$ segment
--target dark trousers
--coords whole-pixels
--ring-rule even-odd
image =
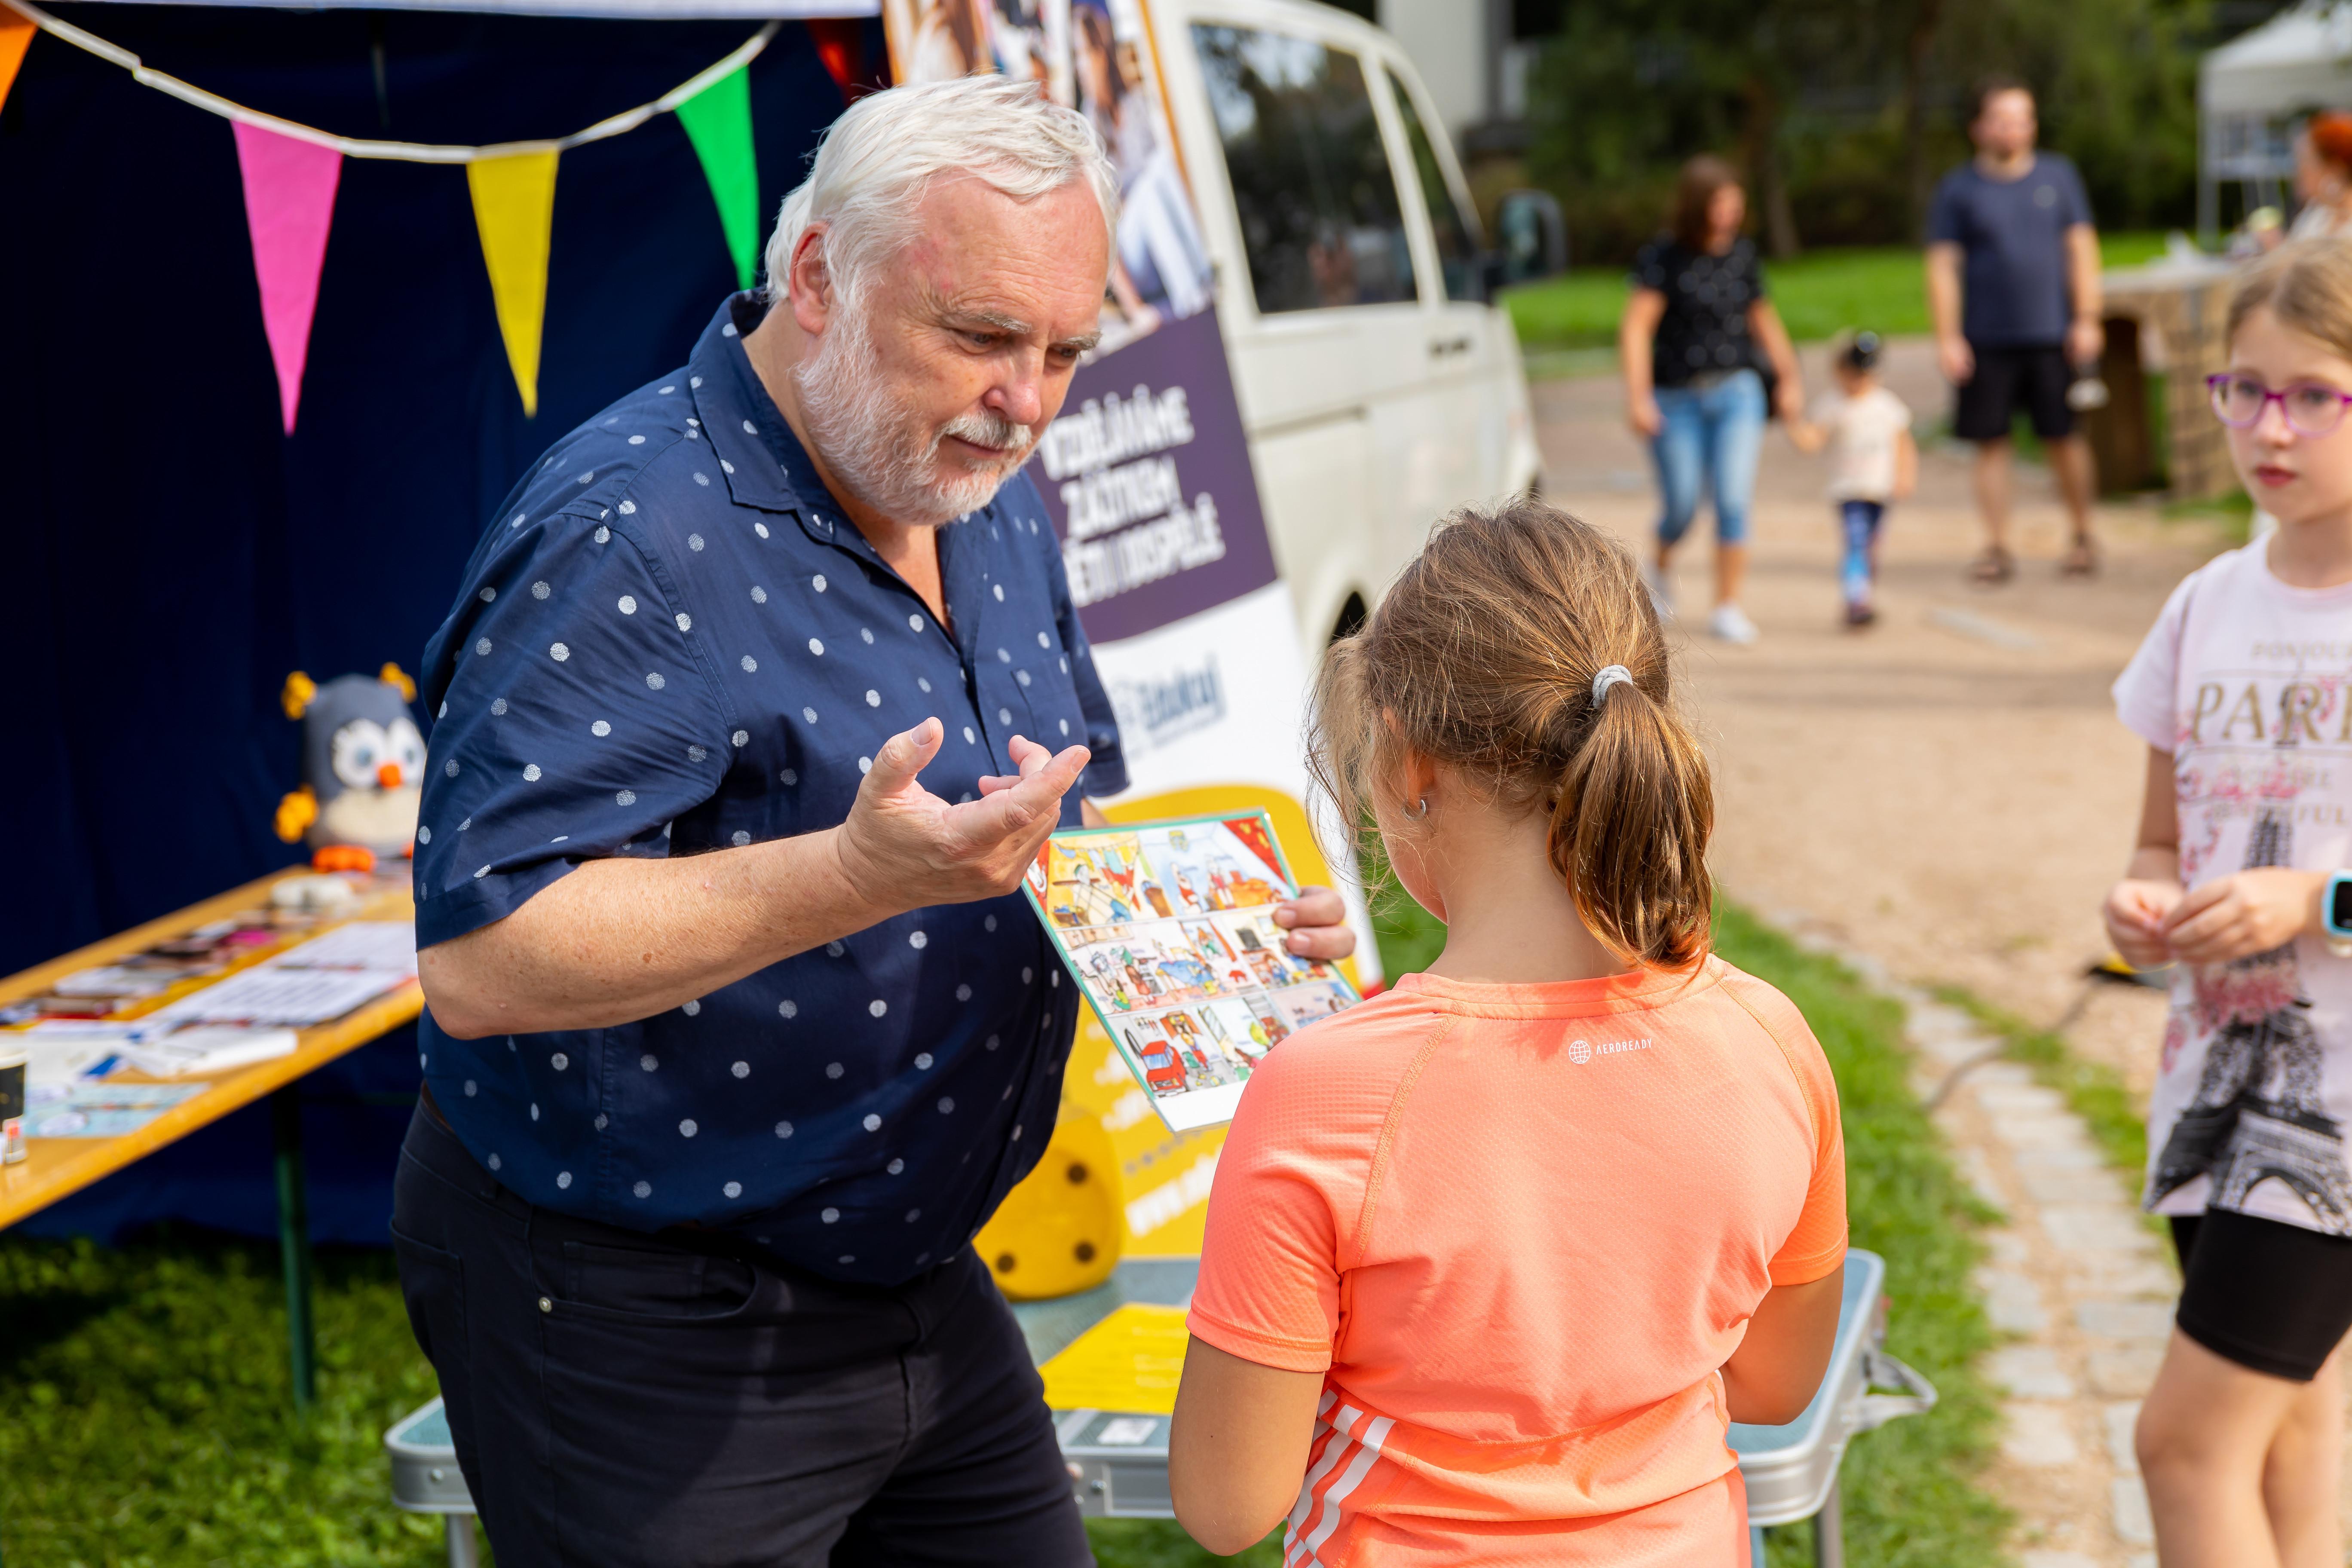
[[[892,1289],[844,1286],[786,1267],[714,1232],[644,1235],[541,1210],[501,1187],[427,1106],[417,1110],[396,1176],[393,1228],[404,1295],[417,1340],[438,1373],[460,1464],[501,1568],[591,1564],[784,1568],[935,1564],[1073,1568],[1093,1562],[1041,1390],[1017,1326],[986,1269],[969,1247],[917,1279]]]

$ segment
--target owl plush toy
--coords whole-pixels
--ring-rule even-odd
[[[286,713],[304,722],[303,762],[306,783],[283,798],[276,815],[276,830],[284,841],[306,840],[314,849],[352,845],[383,856],[409,854],[418,821],[426,747],[407,707],[415,693],[414,681],[394,664],[386,663],[375,678],[352,673],[319,686],[300,670],[289,675],[281,697]]]

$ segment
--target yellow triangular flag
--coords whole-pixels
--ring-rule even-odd
[[[550,151],[467,163],[469,190],[501,333],[527,416],[534,416],[546,294],[553,195],[559,153]]]

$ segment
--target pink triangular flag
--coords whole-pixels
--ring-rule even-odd
[[[339,152],[236,121],[234,125],[265,328],[278,377],[285,432],[294,430],[308,345],[341,161]]]

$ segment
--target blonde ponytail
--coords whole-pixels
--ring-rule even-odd
[[[1407,748],[1489,784],[1504,802],[1549,815],[1548,856],[1593,935],[1625,962],[1672,969],[1697,963],[1708,952],[1712,888],[1705,858],[1714,818],[1709,769],[1696,740],[1673,710],[1668,653],[1634,562],[1623,547],[1588,524],[1529,496],[1491,512],[1467,508],[1444,519],[1360,634],[1332,646],[1318,678],[1310,731],[1310,766],[1349,825],[1363,827],[1376,782],[1391,775]]]

